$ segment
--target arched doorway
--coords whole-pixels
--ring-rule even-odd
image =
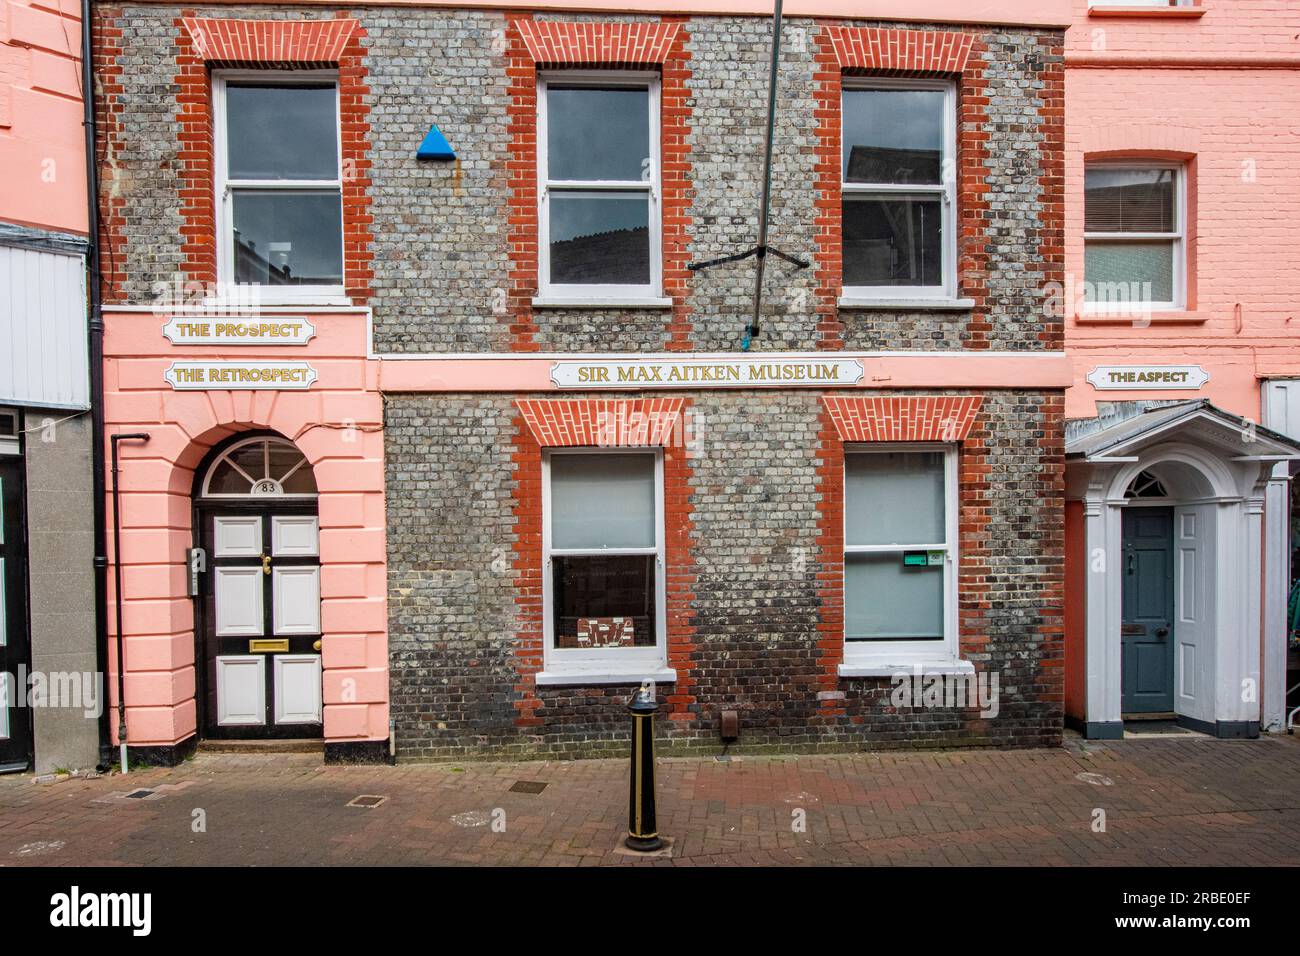
[[[239,436],[216,447],[196,473],[194,520],[196,541],[205,554],[206,573],[200,574],[196,624],[201,693],[200,723],[204,737],[223,739],[309,738],[322,736],[320,573],[317,487],[310,463],[294,444],[281,436],[266,433]]]

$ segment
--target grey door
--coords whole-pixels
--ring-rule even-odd
[[[1122,517],[1123,564],[1122,629],[1122,712],[1126,714],[1162,713],[1173,711],[1173,586],[1172,509],[1132,507],[1125,510]]]

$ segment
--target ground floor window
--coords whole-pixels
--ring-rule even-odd
[[[938,445],[847,448],[845,460],[845,663],[926,662],[956,658],[955,597],[956,510],[955,449]]]
[[[547,672],[648,674],[665,664],[664,555],[661,455],[657,452],[614,452],[555,449],[544,459],[543,576]]]

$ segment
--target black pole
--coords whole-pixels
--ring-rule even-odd
[[[629,801],[629,832],[624,844],[630,849],[645,852],[656,851],[664,845],[657,831],[655,788],[654,717],[659,707],[649,686],[643,684],[633,697],[627,708],[633,717]]]
[[[100,251],[92,31],[93,27],[92,0],[81,0],[81,76],[87,193],[88,271],[89,313],[87,336],[91,411],[91,448],[93,528],[93,562],[97,669],[106,675],[108,666],[106,517],[106,495],[104,442],[103,315],[101,290],[102,270]],[[106,765],[110,759],[110,710],[104,707],[99,720],[99,746],[101,763]]]
[[[742,348],[747,351],[752,338],[759,334],[764,276],[768,237],[768,223],[772,169],[773,146],[782,24],[782,0],[775,0],[773,24],[773,36],[770,67],[764,167],[757,247],[757,264],[751,321],[745,333]]]
[[[123,440],[133,440],[148,441],[149,433],[119,433],[111,435],[111,462],[114,539],[114,563],[115,616],[119,727],[118,732],[121,772],[128,773],[127,752],[127,731],[124,689],[124,651],[122,637],[122,594],[120,501],[119,494],[119,442]]]

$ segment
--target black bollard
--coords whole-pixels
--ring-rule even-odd
[[[627,708],[633,716],[629,813],[629,833],[624,845],[633,850],[647,852],[659,850],[664,844],[657,832],[655,789],[654,716],[658,710],[658,705],[648,684],[643,684],[633,697]]]

